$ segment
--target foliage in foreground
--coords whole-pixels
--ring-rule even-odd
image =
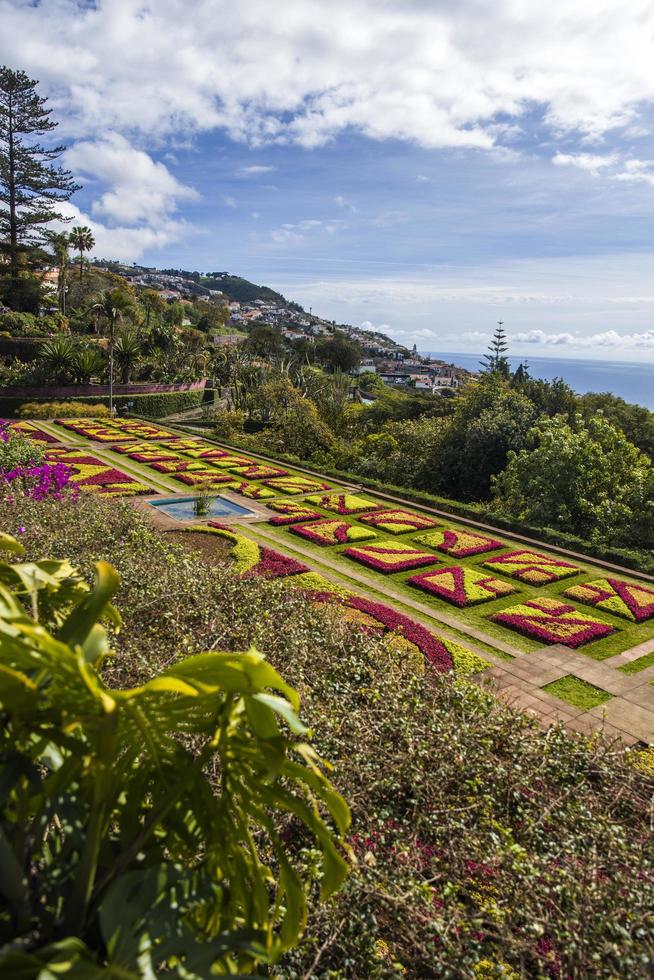
[[[90,572],[90,558],[112,556],[123,577],[118,598],[125,622],[104,672],[116,684],[140,684],[164,667],[167,650],[242,649],[255,642],[302,695],[303,713],[315,729],[314,748],[335,763],[335,781],[352,808],[352,844],[360,859],[340,894],[319,908],[312,903],[306,938],[271,971],[278,980],[421,977],[485,978],[496,977],[583,978],[650,977],[654,966],[654,873],[651,821],[654,766],[638,771],[620,747],[553,729],[545,735],[529,720],[504,707],[474,685],[427,671],[420,675],[386,642],[354,631],[340,610],[313,607],[281,584],[239,579],[182,551],[146,528],[127,506],[83,498],[75,504],[21,502],[21,509],[0,506],[0,525],[15,529],[22,524],[28,553],[70,554]]]
[[[313,749],[284,735],[287,726],[296,736],[307,733],[296,714],[300,697],[258,653],[204,653],[182,659],[144,684],[127,689],[108,688],[96,670],[109,651],[103,616],[118,626],[120,617],[109,603],[119,584],[113,567],[100,561],[92,591],[66,561],[0,563],[0,709],[3,719],[0,778],[3,789],[0,820],[0,974],[25,978],[49,976],[147,978],[162,972],[188,980],[255,970],[297,942],[306,920],[305,884],[287,844],[289,833],[304,835],[323,900],[339,888],[348,869],[338,842],[350,823],[347,806],[326,780]],[[16,539],[0,534],[0,549],[23,552]],[[321,814],[327,812],[339,831],[335,836]]]

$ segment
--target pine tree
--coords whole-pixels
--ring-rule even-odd
[[[29,79],[24,72],[0,66],[0,248],[4,257],[0,285],[5,301],[14,308],[21,309],[34,303],[35,289],[34,270],[44,255],[39,248],[47,239],[45,226],[50,222],[64,219],[59,208],[78,188],[70,172],[54,164],[66,148],[60,145],[46,148],[37,139],[57,127],[46,107],[47,100],[36,93],[37,81]]]
[[[508,378],[510,373],[510,368],[508,358],[505,353],[508,351],[508,344],[502,321],[498,321],[498,324],[488,348],[488,353],[485,354],[481,363],[482,369],[485,373],[501,375],[503,377]]]

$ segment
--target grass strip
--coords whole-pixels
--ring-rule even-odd
[[[555,697],[583,710],[589,710],[602,704],[612,699],[613,695],[606,691],[584,680],[573,675],[567,675],[544,686],[542,690]]]

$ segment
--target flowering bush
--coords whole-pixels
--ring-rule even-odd
[[[459,566],[435,570],[415,576],[408,580],[411,585],[454,604],[461,608],[489,601],[517,591],[512,584],[496,579],[475,570]]]
[[[457,558],[463,558],[497,549],[503,546],[501,542],[483,535],[466,530],[456,530],[449,528],[433,530],[417,536],[415,540],[420,543]]]
[[[322,514],[307,507],[303,504],[298,502],[278,500],[267,504],[267,507],[275,511],[279,512],[280,516],[272,517],[269,521],[270,524],[279,526],[288,525],[300,522],[316,520],[322,518]]]
[[[363,522],[374,526],[392,534],[398,534],[435,527],[438,522],[430,517],[401,509],[381,509],[374,512],[362,514],[357,518]]]
[[[352,541],[365,540],[376,537],[376,532],[368,528],[357,527],[342,521],[326,519],[294,526],[289,529],[294,533],[318,545],[325,546],[348,543]]]
[[[52,464],[46,463],[35,465],[21,465],[0,474],[0,487],[3,491],[3,498],[10,501],[18,494],[39,501],[48,498],[54,498],[59,499],[70,484],[73,473],[73,468],[61,462]]]
[[[341,553],[358,562],[385,574],[401,571],[438,563],[439,559],[435,555],[425,552],[394,542],[388,542],[383,545],[368,545],[357,548],[347,548]]]
[[[518,632],[550,644],[560,643],[575,649],[585,644],[602,638],[616,632],[614,627],[577,611],[574,607],[554,598],[541,597],[507,609],[490,616],[491,620],[504,625]]]
[[[579,568],[568,562],[528,550],[518,550],[486,560],[483,565],[493,571],[498,571],[533,585],[541,585],[574,575],[579,572]]]
[[[654,588],[640,583],[636,584],[609,577],[570,587],[565,591],[564,595],[588,605],[593,606],[634,622],[644,622],[654,616]]]
[[[21,466],[37,466],[43,461],[43,449],[37,444],[27,439],[13,428],[10,423],[0,419],[0,472],[9,471]]]
[[[320,507],[326,510],[332,511],[341,515],[349,515],[365,511],[371,511],[381,506],[368,499],[355,495],[344,493],[330,493],[325,495],[318,494],[308,497],[307,501]]]
[[[291,476],[287,477],[280,477],[265,481],[266,485],[275,490],[291,495],[296,494],[316,492],[322,490],[330,489],[330,485],[315,479],[297,476],[298,477]]]

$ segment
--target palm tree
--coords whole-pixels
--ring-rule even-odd
[[[64,232],[51,232],[48,237],[53,250],[55,261],[58,267],[58,280],[57,287],[59,308],[62,314],[66,315],[66,279],[69,255],[68,250],[70,243],[69,235]]]
[[[120,330],[115,340],[113,351],[116,359],[121,369],[123,383],[128,384],[130,380],[130,372],[139,360],[143,349],[141,336],[138,330],[130,326],[126,326]]]
[[[80,347],[75,351],[71,367],[74,382],[78,384],[89,384],[93,377],[101,374],[104,368],[105,361],[99,347],[95,346]]]
[[[63,382],[67,381],[72,370],[77,350],[77,342],[75,338],[62,334],[58,334],[43,342],[40,347],[39,352],[38,365],[43,368],[50,379],[56,382]]]
[[[75,226],[71,229],[69,238],[71,246],[79,252],[79,277],[81,282],[83,271],[83,258],[84,252],[88,252],[94,248],[95,242],[91,229],[86,226]]]
[[[132,316],[135,309],[132,297],[122,289],[115,288],[111,290],[106,290],[99,293],[96,301],[91,307],[98,317],[105,320],[108,324],[109,330],[109,367],[110,411],[113,412],[113,362],[115,334],[118,323]]]

